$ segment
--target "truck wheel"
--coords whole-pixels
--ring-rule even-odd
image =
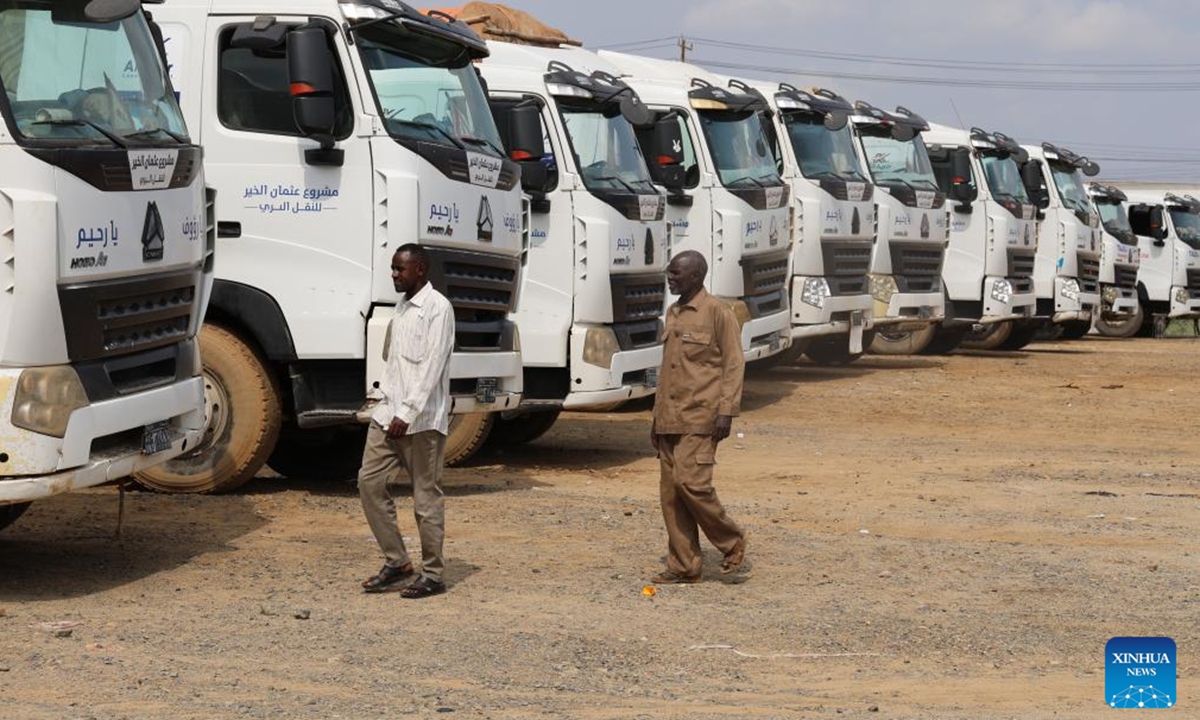
[[[1019,325],[1014,323],[1012,328],[1007,338],[1001,343],[997,349],[1005,351],[1014,351],[1021,350],[1036,339],[1043,328],[1046,324],[1041,322],[1035,321]]]
[[[922,353],[933,340],[937,332],[937,324],[930,324],[920,330],[903,332],[881,330],[877,331],[869,349],[872,354],[885,355],[913,355]]]
[[[367,428],[363,425],[314,429],[307,430],[292,426],[283,429],[267,461],[270,468],[287,478],[311,478],[335,480],[345,480],[356,476],[362,460]]]
[[[779,365],[793,365],[798,362],[805,349],[805,345],[798,341],[794,341],[787,349],[769,356],[748,362],[745,366],[745,371],[755,373],[767,371]]]
[[[972,328],[962,342],[960,346],[965,349],[990,351],[999,349],[1002,344],[1007,341],[1013,330],[1014,323],[1010,321],[988,324],[977,330]]]
[[[1077,340],[1081,339],[1087,335],[1091,328],[1091,323],[1087,321],[1075,320],[1077,321],[1069,321],[1062,324],[1062,331],[1060,337],[1063,340]]]
[[[30,502],[11,504],[0,506],[0,530],[5,529],[19,518],[30,506]]]
[[[495,420],[488,442],[489,446],[498,450],[531,442],[542,436],[551,429],[560,415],[561,410],[534,412],[527,415],[506,419],[502,417]]]
[[[849,353],[849,337],[840,335],[815,337],[804,352],[810,360],[819,365],[846,365],[861,357],[863,353]],[[864,348],[870,348],[876,334],[874,330],[868,330],[863,333],[862,343]]]
[[[1098,332],[1106,337],[1123,338],[1129,338],[1137,335],[1144,322],[1145,313],[1142,305],[1139,301],[1133,314],[1123,318],[1114,317],[1105,312],[1096,321],[1095,325]]]
[[[496,413],[468,413],[468,414],[451,415],[448,435],[445,446],[445,465],[453,467],[464,463],[476,454],[486,441],[494,423]]]
[[[281,422],[281,401],[275,378],[253,349],[232,332],[218,326],[205,324],[200,335],[206,408],[206,432],[199,445],[188,453],[134,475],[135,481],[151,490],[173,493],[217,493],[235,489],[253,477],[266,461],[278,438]]]
[[[957,349],[971,330],[971,326],[963,324],[950,326],[939,324],[935,326],[935,335],[926,347],[919,353],[923,355],[945,355]]]

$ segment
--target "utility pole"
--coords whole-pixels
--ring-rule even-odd
[[[687,52],[694,49],[693,45],[687,41],[685,37],[681,36],[680,37],[678,42],[680,50],[680,62],[687,62]]]

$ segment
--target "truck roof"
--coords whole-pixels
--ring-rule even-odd
[[[542,47],[498,41],[488,41],[489,57],[482,62],[483,70],[488,77],[505,78],[503,81],[518,82],[524,86],[530,83],[543,84],[550,62],[562,63],[581,73],[588,75],[597,70],[617,76],[621,74],[618,68],[594,52],[577,47],[565,45],[554,48]]]
[[[678,61],[657,59],[604,50],[599,50],[598,55],[620,69],[620,74],[635,87],[646,102],[654,103],[665,102],[685,104],[693,79],[700,79],[720,88],[727,87],[727,81],[699,66]]]

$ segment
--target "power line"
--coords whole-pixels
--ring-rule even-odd
[[[594,46],[595,49],[616,49],[649,44],[654,44],[669,43],[673,45],[678,39],[679,36],[668,36],[666,37],[607,44]]]

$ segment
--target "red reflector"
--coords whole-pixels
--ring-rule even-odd
[[[952,181],[953,184],[964,184],[968,181],[964,178],[960,177],[954,177]]]
[[[290,88],[290,92],[292,96],[301,96],[318,93],[317,89],[306,83],[291,83]]]
[[[533,155],[527,151],[519,150],[515,150],[510,153],[511,159],[515,161],[524,161],[528,160],[533,159]]]
[[[671,165],[676,164],[676,159],[671,156],[667,156],[659,156],[655,159],[659,165]]]

